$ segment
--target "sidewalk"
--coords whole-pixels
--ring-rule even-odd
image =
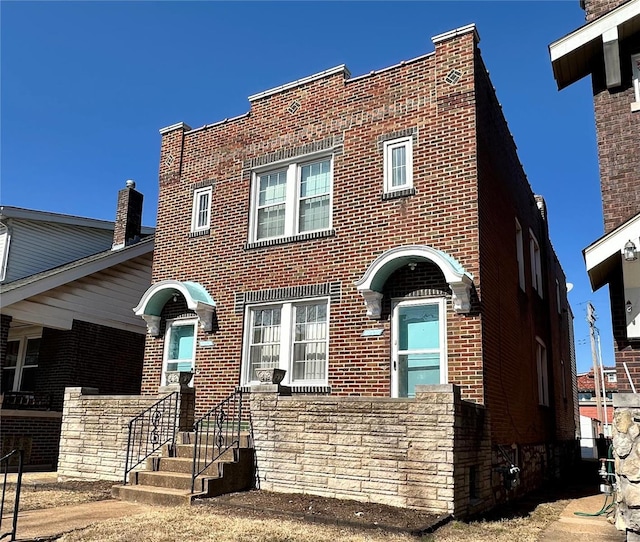
[[[605,501],[605,494],[600,493],[590,496],[572,499],[568,505],[563,511],[560,518],[554,522],[542,532],[539,538],[539,542],[583,542],[589,540],[601,542],[625,542],[626,534],[616,529],[613,524],[609,522],[606,515],[590,517],[578,516],[573,512],[578,512],[594,514],[602,509]],[[611,502],[610,497],[607,503]]]

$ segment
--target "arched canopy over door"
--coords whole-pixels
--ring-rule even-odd
[[[355,283],[357,288],[363,296],[368,316],[373,319],[379,319],[381,315],[381,307],[382,291],[385,283],[392,273],[403,266],[425,260],[431,261],[439,267],[452,291],[452,300],[454,310],[459,313],[468,313],[470,309],[470,295],[473,283],[473,277],[456,260],[446,253],[425,245],[408,245],[393,248],[385,252],[373,261],[363,276]]]
[[[133,309],[135,314],[141,316],[147,323],[148,334],[158,336],[160,332],[160,317],[163,307],[177,292],[185,298],[188,308],[194,311],[198,316],[201,328],[205,331],[211,331],[215,302],[211,296],[201,284],[187,281],[183,282],[172,280],[165,280],[152,285],[143,295],[138,305]]]

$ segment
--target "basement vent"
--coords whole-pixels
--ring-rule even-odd
[[[287,109],[288,112],[292,114],[296,113],[297,111],[300,107],[300,103],[296,100],[295,99]]]
[[[458,70],[454,69],[452,69],[448,74],[445,79],[446,82],[451,85],[457,84],[460,80],[462,76],[462,72]]]

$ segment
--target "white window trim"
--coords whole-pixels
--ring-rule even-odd
[[[632,68],[632,80],[635,98],[635,103],[640,105],[640,53],[631,56]]]
[[[250,243],[293,237],[331,230],[333,222],[333,195],[334,163],[333,154],[329,154],[325,152],[306,155],[298,157],[293,161],[279,161],[271,163],[267,166],[257,168],[252,172],[251,193],[251,204],[249,238]],[[302,233],[299,229],[299,213],[300,201],[299,190],[301,170],[303,166],[329,159],[330,166],[329,195],[329,214],[327,227],[314,230],[306,230]],[[284,233],[278,236],[258,238],[258,220],[259,176],[267,173],[285,170],[287,179],[285,202],[285,222]]]
[[[241,375],[242,386],[259,384],[258,380],[248,380],[248,375],[250,367],[250,349],[251,317],[253,309],[281,307],[280,352],[280,363],[278,368],[287,370],[282,385],[299,386],[328,386],[329,360],[330,300],[327,296],[317,298],[308,298],[248,305],[245,307],[243,343],[243,355]],[[293,354],[292,350],[293,344],[294,311],[293,307],[297,305],[316,304],[322,302],[326,303],[327,325],[326,348],[327,356],[325,370],[325,378],[321,380],[306,380],[292,381],[293,373]]]
[[[25,365],[26,345],[27,341],[29,340],[42,338],[42,328],[29,326],[24,328],[15,330],[11,329],[9,332],[7,342],[11,342],[15,341],[19,343],[16,366],[11,368],[3,367],[3,370],[14,370],[15,373],[12,391],[20,391],[22,386],[23,369],[37,367],[39,365]]]
[[[398,398],[398,359],[399,355],[398,342],[398,337],[399,333],[397,312],[400,307],[404,306],[434,304],[438,305],[440,325],[439,331],[440,351],[440,384],[446,384],[449,382],[448,375],[447,334],[446,307],[446,298],[423,298],[409,299],[402,298],[398,299],[392,299],[392,347],[391,372],[392,376],[391,389],[391,397]]]
[[[208,186],[200,189],[196,189],[193,194],[192,211],[191,228],[191,232],[195,233],[196,232],[205,231],[210,229],[211,219],[212,195],[212,187]],[[207,219],[205,224],[199,226],[197,221],[202,210],[200,207],[200,197],[204,194],[208,194],[208,200]]]
[[[541,406],[549,406],[549,389],[548,372],[547,351],[545,343],[538,337],[536,337],[536,364],[538,388],[538,401]]]
[[[10,240],[11,242],[11,234],[8,226],[4,224],[0,224],[0,282],[5,280],[8,259]]]
[[[533,232],[529,229],[530,239],[530,256],[531,264],[532,286],[538,293],[541,298],[543,298],[542,273],[542,266],[540,246],[538,241]]]
[[[392,193],[397,191],[410,189],[413,188],[413,137],[409,136],[391,140],[385,141],[383,145],[384,163],[384,193]],[[393,149],[404,145],[406,149],[406,183],[400,186],[392,187],[392,166],[391,153]]]
[[[517,218],[515,219],[516,231],[516,256],[518,268],[518,273],[519,285],[522,291],[526,291],[525,264],[524,259],[524,255],[523,232],[521,225]]]
[[[191,360],[192,366],[192,371],[195,371],[195,363],[196,349],[198,337],[198,318],[181,318],[179,319],[166,320],[166,327],[164,339],[162,371],[161,378],[161,386],[167,385],[166,378],[170,340],[170,333],[172,328],[180,326],[190,325],[194,325],[194,335],[193,348]],[[188,385],[191,387],[193,386],[193,377]]]

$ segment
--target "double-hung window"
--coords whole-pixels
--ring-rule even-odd
[[[549,389],[546,347],[542,340],[536,337],[536,358],[538,387],[538,397],[540,405],[549,406]]]
[[[541,253],[539,244],[536,238],[532,232],[530,232],[530,256],[531,266],[532,284],[534,288],[542,299],[543,296],[542,273]]]
[[[194,191],[192,209],[192,214],[191,231],[195,233],[208,230],[210,228],[211,210],[212,188],[211,186],[203,188]]]
[[[412,137],[405,137],[384,142],[384,191],[387,193],[413,188]]]
[[[326,385],[327,381],[328,351],[328,300],[312,300],[314,301],[292,302],[248,307],[246,316],[245,359],[243,374],[243,384],[258,381],[256,374],[256,369],[278,368],[286,370],[285,381],[293,385],[303,385],[307,384]]]
[[[330,229],[331,223],[332,163],[330,156],[302,163],[293,163],[274,169],[254,173],[254,190],[251,235],[253,241],[290,237],[306,233]]]
[[[24,336],[14,339],[10,338],[7,342],[7,348],[2,373],[2,392],[13,391],[22,391],[35,392],[35,388],[39,354],[41,341],[40,336]]]
[[[636,54],[631,56],[632,66],[632,81],[634,90],[635,98],[636,103],[640,102],[640,54]]]
[[[523,235],[522,228],[518,220],[515,218],[516,234],[516,256],[518,268],[518,277],[520,288],[524,291],[526,291],[525,274]]]

